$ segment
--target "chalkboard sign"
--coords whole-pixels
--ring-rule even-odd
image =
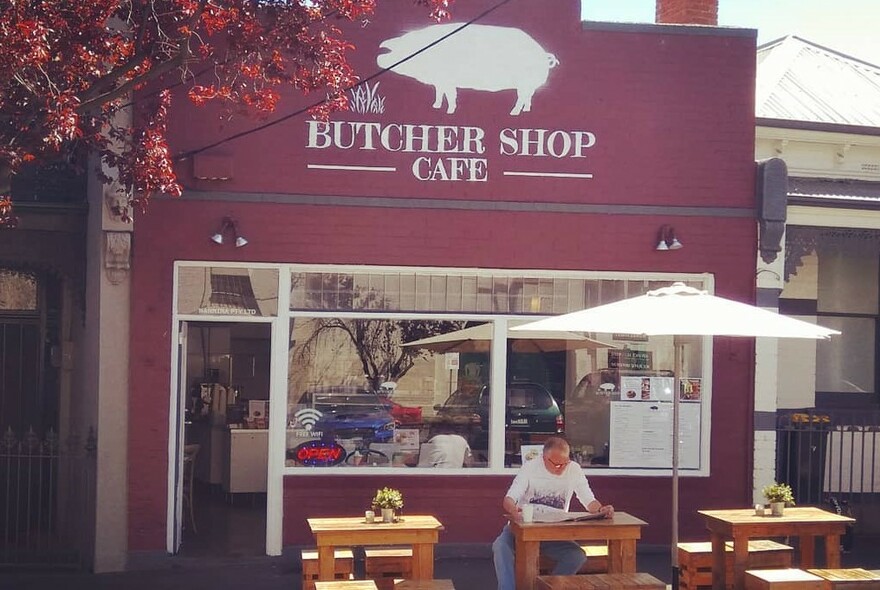
[[[608,349],[608,367],[624,370],[650,370],[653,368],[652,363],[652,352],[648,351],[625,349]]]

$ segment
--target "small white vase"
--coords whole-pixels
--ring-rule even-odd
[[[785,502],[770,502],[771,516],[783,516],[784,512]]]
[[[394,521],[394,508],[381,508],[382,520],[383,522],[390,523]]]

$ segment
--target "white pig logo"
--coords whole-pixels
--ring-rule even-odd
[[[473,24],[467,26],[423,52],[396,66],[392,71],[434,87],[436,96],[433,108],[441,108],[445,97],[448,115],[454,113],[457,106],[457,90],[461,88],[494,92],[511,89],[517,90],[517,100],[510,113],[514,116],[530,111],[532,98],[536,90],[546,83],[550,70],[560,63],[555,56],[547,52],[528,34],[517,28]],[[380,47],[390,51],[377,56],[377,65],[387,68],[459,28],[461,24],[450,23],[425,27],[382,42]]]

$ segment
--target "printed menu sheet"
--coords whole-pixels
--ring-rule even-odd
[[[654,376],[649,377],[635,376],[620,376],[620,397],[622,401],[672,401],[672,393],[674,386],[674,378]]]
[[[647,402],[617,401],[611,403],[611,426],[610,467],[657,468],[670,468],[672,464],[672,428],[673,406],[672,402]],[[683,469],[698,469],[700,465],[700,433],[701,403],[681,403],[680,408],[679,433],[680,433],[679,467]]]

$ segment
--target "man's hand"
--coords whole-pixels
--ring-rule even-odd
[[[502,503],[502,506],[506,517],[512,522],[522,523],[522,512],[515,500],[509,497],[505,497]]]
[[[516,507],[514,512],[507,513],[508,519],[512,522],[523,523],[522,516],[522,511],[520,507]]]
[[[604,517],[609,519],[614,516],[614,506],[610,505],[604,505],[600,507],[599,512],[604,515]]]

